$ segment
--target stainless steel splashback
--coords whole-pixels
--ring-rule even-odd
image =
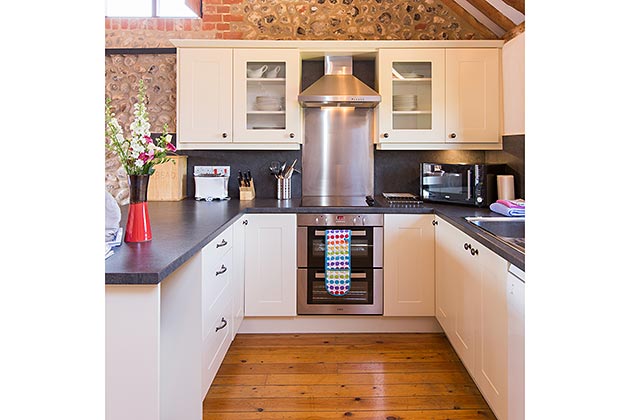
[[[373,165],[374,157],[373,136],[374,116],[373,109],[367,108],[335,107],[309,108],[304,110],[305,136],[302,157],[303,162],[302,196],[360,196],[373,195]]]

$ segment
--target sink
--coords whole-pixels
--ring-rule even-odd
[[[522,252],[525,252],[525,217],[466,217],[465,219],[470,223],[476,226],[507,244]]]

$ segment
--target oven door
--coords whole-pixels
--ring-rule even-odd
[[[351,288],[346,296],[331,296],[325,289],[325,273],[323,269],[298,269],[297,276],[298,304],[297,311],[298,315],[307,315],[311,314],[326,315],[368,314],[383,315],[383,273],[381,269],[352,269],[351,276]]]
[[[433,164],[423,164],[422,177],[421,175],[422,186],[421,184],[422,197],[424,200],[450,202],[468,204],[474,204],[475,176],[475,169],[473,165]]]
[[[310,227],[298,227],[297,237],[298,241],[298,267],[303,268],[310,268],[325,267],[325,258],[326,246],[325,235],[326,229],[348,229],[352,231],[350,251],[350,263],[352,268],[370,268],[374,267],[381,268],[383,263],[383,227],[339,227],[335,226],[327,227],[324,226],[320,227],[308,226]]]

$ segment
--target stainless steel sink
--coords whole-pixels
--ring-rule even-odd
[[[507,244],[522,252],[525,252],[525,217],[466,217],[465,219],[470,223],[476,226]]]

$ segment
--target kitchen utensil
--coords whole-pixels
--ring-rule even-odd
[[[265,76],[267,78],[277,78],[281,68],[280,66],[277,66],[267,72]]]
[[[286,167],[286,161],[284,161],[281,165],[280,170],[280,171],[281,176],[284,172]]]
[[[280,173],[280,163],[277,161],[272,161],[269,168],[272,174],[278,177]]]
[[[283,178],[289,178],[291,177],[294,170],[294,167],[297,162],[297,159],[295,159],[291,165],[285,170],[287,171],[283,171],[283,175],[282,173]]]
[[[268,67],[267,65],[263,65],[262,67],[256,69],[252,69],[248,68],[247,70],[247,74],[249,78],[261,78],[266,71],[267,71]]]

